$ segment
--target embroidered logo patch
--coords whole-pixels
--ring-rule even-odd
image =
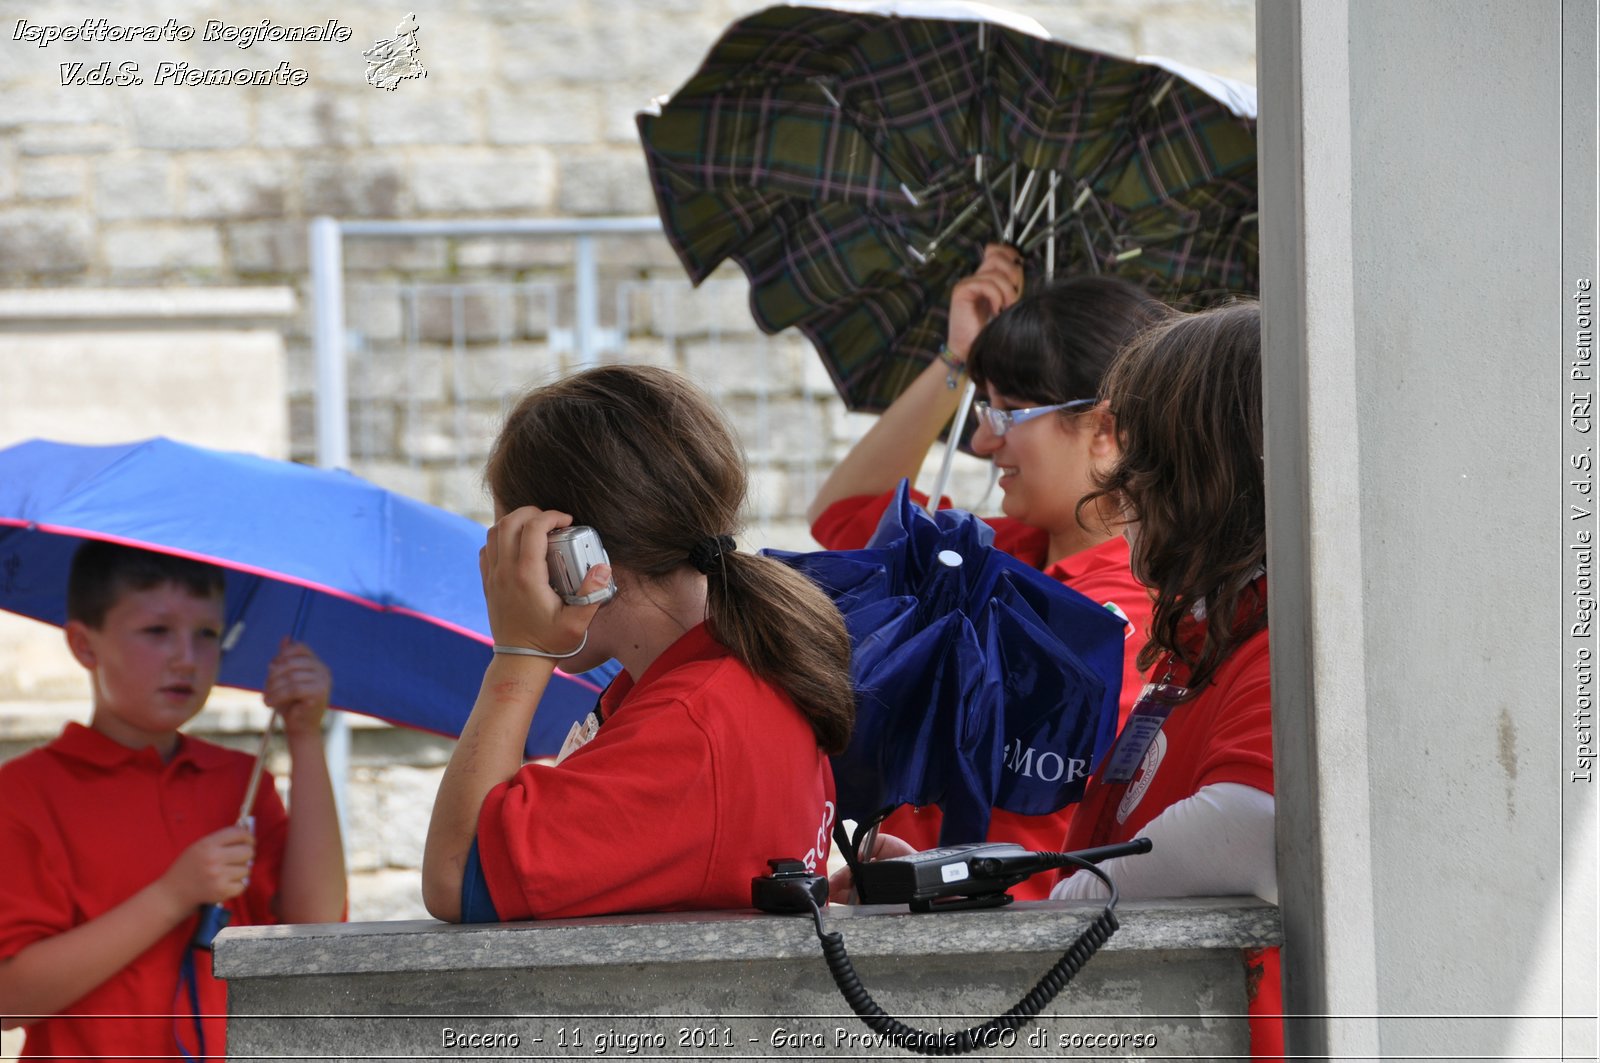
[[[1149,788],[1163,759],[1167,746],[1167,739],[1165,733],[1158,733],[1148,749],[1135,778],[1129,785],[1118,807],[1117,820],[1118,824],[1124,824],[1138,805]]]

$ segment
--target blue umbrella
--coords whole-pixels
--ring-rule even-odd
[[[820,585],[840,608],[853,641],[852,676],[858,697],[856,726],[849,748],[833,760],[840,816],[865,824],[877,821],[901,804],[939,805],[943,811],[942,844],[983,840],[993,806],[1024,814],[1047,814],[1080,799],[1088,776],[1114,738],[1123,664],[1124,624],[1120,617],[992,546],[993,530],[970,513],[948,509],[931,516],[912,503],[904,480],[864,550],[772,553]]]
[[[220,684],[259,690],[283,634],[308,643],[333,672],[332,705],[434,733],[457,736],[475,700],[492,645],[476,560],[485,530],[471,520],[382,489],[345,471],[332,471],[244,454],[215,451],[157,438],[125,445],[83,446],[33,440],[0,451],[0,608],[58,625],[65,624],[65,583],[73,553],[84,539],[107,540],[214,563],[226,569],[226,618]],[[619,666],[612,662],[582,675],[559,673],[541,703],[526,745],[527,756],[557,752],[572,722],[586,714]]]

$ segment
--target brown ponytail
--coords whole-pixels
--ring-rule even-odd
[[[498,505],[507,511],[526,505],[559,510],[596,529],[613,561],[646,579],[662,577],[690,561],[708,539],[733,535],[739,528],[746,487],[745,462],[731,431],[707,398],[689,382],[666,370],[635,366],[608,366],[580,373],[529,393],[510,414],[490,455],[484,477]],[[787,693],[810,723],[822,750],[831,754],[846,748],[854,719],[854,696],[849,679],[850,641],[839,612],[819,589],[781,562],[726,549],[701,566],[707,573],[709,631],[755,674]]]

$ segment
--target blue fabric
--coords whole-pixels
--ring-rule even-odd
[[[901,804],[938,805],[943,811],[942,843],[982,840],[993,806],[1024,814],[1046,814],[1081,799],[1086,777],[1114,740],[1123,664],[1125,622],[1101,606],[992,546],[993,529],[970,513],[944,509],[931,517],[913,503],[904,480],[865,549],[851,551],[769,552],[815,581],[839,605],[852,640],[852,679],[858,696],[856,725],[849,748],[833,760],[840,816],[865,822]],[[954,566],[939,561],[945,551],[960,557]]]
[[[458,735],[474,702],[492,649],[477,560],[486,530],[471,520],[382,489],[349,473],[190,446],[158,438],[121,446],[80,446],[33,440],[0,451],[0,608],[59,625],[65,623],[65,587],[72,554],[85,539],[105,539],[212,562],[226,568],[227,620],[238,640],[226,643],[219,683],[259,691],[282,636],[291,634],[310,645],[332,671],[332,705],[438,733]],[[612,662],[575,678],[558,672],[541,703],[523,753],[529,757],[557,753],[571,724],[593,708],[599,692],[621,666]]]
[[[462,882],[460,922],[465,923],[488,923],[499,922],[500,918],[490,895],[480,859],[478,842],[475,836],[468,853]]]

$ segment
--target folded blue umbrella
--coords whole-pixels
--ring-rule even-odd
[[[65,624],[65,590],[72,554],[85,539],[112,541],[213,563],[226,570],[226,599],[220,684],[259,690],[284,634],[308,643],[333,673],[332,706],[448,736],[458,736],[476,698],[492,645],[477,560],[485,529],[471,520],[388,491],[350,474],[249,455],[211,450],[158,438],[125,445],[83,446],[33,440],[0,451],[0,608],[58,625]],[[620,666],[610,663],[580,676],[557,672],[535,715],[524,753],[552,755]]]
[[[857,551],[770,552],[817,583],[841,609],[852,640],[852,678],[857,694],[857,722],[849,748],[833,760],[840,815],[863,824],[876,822],[901,804],[938,805],[943,812],[942,845],[983,840],[992,807],[1033,815],[1051,813],[1081,798],[1085,781],[1114,739],[1123,664],[1125,622],[1107,609],[992,546],[993,529],[968,512],[944,509],[931,517],[913,502],[903,481],[866,548]]]

